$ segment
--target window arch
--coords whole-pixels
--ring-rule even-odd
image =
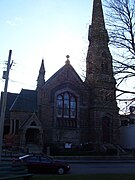
[[[57,117],[68,118],[76,118],[77,114],[77,101],[76,97],[72,94],[68,92],[66,92],[59,94],[57,97]]]

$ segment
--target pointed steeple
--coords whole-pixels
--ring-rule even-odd
[[[103,14],[102,4],[101,0],[94,0],[93,4],[93,8],[92,23],[92,27],[94,28],[98,28],[96,27],[103,29],[105,29],[104,15]]]
[[[105,78],[107,82],[109,80],[105,77],[107,77],[110,79],[111,79],[113,75],[112,64],[112,58],[109,49],[108,45],[109,39],[107,31],[105,27],[105,23],[104,18],[102,4],[101,0],[94,0],[93,3],[92,24],[89,27],[89,31],[88,36],[89,44],[87,56],[86,61],[86,79],[88,79],[90,81],[95,81],[96,78],[96,80],[101,82],[102,74]]]
[[[90,41],[97,40],[101,42],[101,40],[105,41],[102,43],[108,43],[109,40],[107,31],[105,27],[105,24],[103,11],[102,4],[101,0],[94,0],[93,2],[93,6],[92,21],[91,25],[89,27],[89,31],[88,40]]]
[[[43,58],[41,64],[38,77],[37,82],[37,89],[41,88],[44,84],[45,82],[45,69],[44,64],[44,60]]]
[[[89,98],[89,105],[90,127],[91,137],[95,137],[96,142],[102,143],[106,142],[107,143],[119,143],[119,129],[118,131],[119,122],[118,109],[116,99],[116,93],[115,95],[116,87],[115,89],[116,82],[113,76],[112,57],[108,45],[109,40],[107,31],[105,25],[101,0],[93,0],[93,8],[92,21],[91,25],[89,29],[89,34],[88,36],[89,44],[86,61],[86,79],[85,81],[88,88]],[[108,126],[105,125],[108,124]]]
[[[45,76],[45,70],[44,63],[44,59],[42,59],[41,66],[39,72],[40,74],[44,74]]]

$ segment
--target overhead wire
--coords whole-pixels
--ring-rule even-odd
[[[26,85],[32,88],[36,88],[36,79],[37,81],[36,75],[33,74],[37,74],[38,76],[38,72],[37,69],[32,67],[30,67],[26,65],[24,65],[17,63],[14,61],[12,65],[10,74],[11,74],[13,75],[9,76],[9,81],[14,83],[18,83],[24,85]],[[24,76],[24,74],[28,74],[27,80],[29,76],[30,77],[29,81],[31,81],[32,78],[33,80],[33,84],[30,84],[28,81],[27,83],[24,81],[23,80],[21,77],[22,76]],[[6,71],[6,61],[3,61],[3,63],[0,63],[4,65],[0,68],[4,71],[5,69]],[[13,79],[14,78],[13,76],[16,72],[16,77],[18,78],[20,75],[20,77],[19,81],[18,79]],[[4,80],[2,78],[1,76],[0,81],[4,82]],[[37,73],[34,72],[36,72],[37,70]],[[21,74],[19,75],[17,74]]]

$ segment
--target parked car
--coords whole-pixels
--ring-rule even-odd
[[[61,175],[70,171],[70,166],[65,162],[61,161],[57,161],[52,158],[52,157],[44,155],[45,156],[37,155],[25,155],[18,158],[19,159],[14,159],[13,162],[14,166],[16,163],[16,165],[20,163],[24,163],[27,167],[29,172],[32,173],[57,173]]]

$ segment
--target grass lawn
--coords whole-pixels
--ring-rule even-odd
[[[121,175],[117,174],[97,174],[99,175],[93,174],[95,175],[40,175],[42,176],[38,175],[36,175],[31,179],[34,180],[70,180],[68,179],[73,180],[135,180],[135,174],[119,174]]]

